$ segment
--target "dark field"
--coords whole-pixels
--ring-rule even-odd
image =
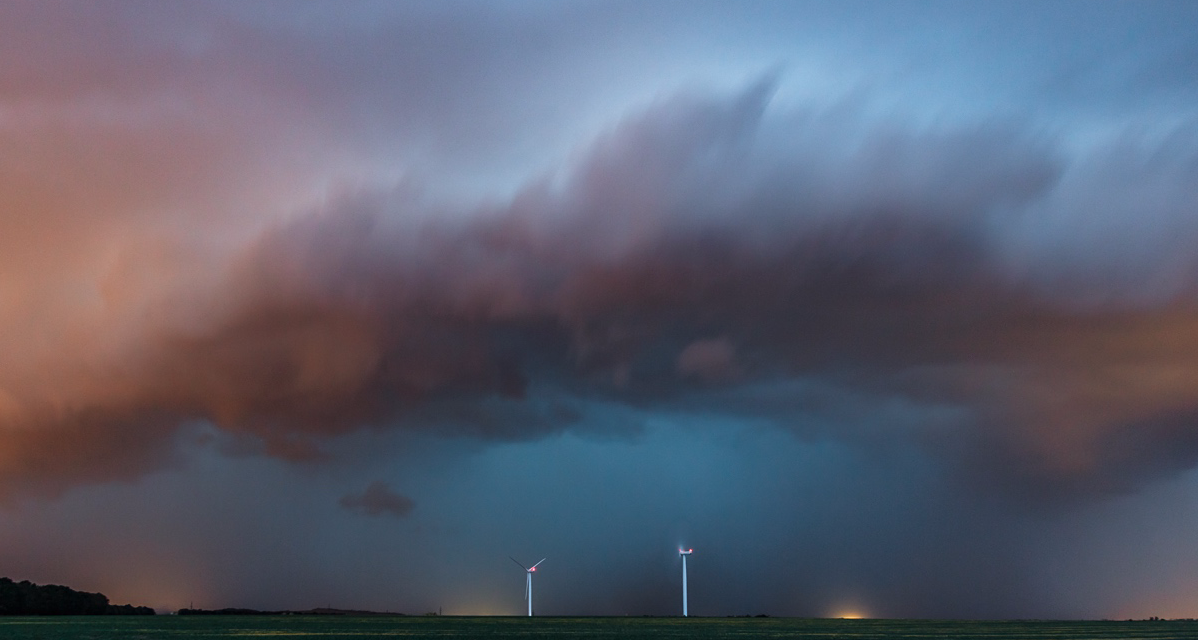
[[[0,618],[0,639],[57,640],[75,639],[116,640],[158,639],[275,638],[352,639],[392,637],[421,638],[567,638],[575,640],[594,638],[658,639],[663,638],[733,639],[782,638],[867,640],[885,638],[924,639],[1043,639],[1076,640],[1109,638],[1130,639],[1198,639],[1198,621],[1099,622],[1038,621],[984,622],[960,621],[840,620],[785,618],[752,619],[736,618],[618,618],[428,617],[254,616],[98,616],[94,617],[22,617]]]

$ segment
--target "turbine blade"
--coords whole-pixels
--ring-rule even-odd
[[[523,565],[514,559],[513,557],[509,556],[510,559],[519,566],[527,571],[528,568]]]
[[[542,558],[542,559],[532,566],[531,568],[534,568],[540,564],[545,561],[546,558]]]

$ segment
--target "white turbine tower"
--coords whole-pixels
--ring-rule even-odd
[[[532,576],[535,571],[537,566],[543,562],[546,558],[543,558],[539,561],[530,567],[526,567],[510,556],[509,556],[516,564],[526,571],[526,591],[525,595],[528,605],[528,616],[533,616],[532,591]]]
[[[687,586],[687,578],[686,561],[687,557],[693,553],[693,549],[688,548],[684,550],[679,547],[679,554],[682,559],[682,597],[683,611],[682,616],[688,617]]]

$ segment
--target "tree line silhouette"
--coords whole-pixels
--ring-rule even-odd
[[[27,581],[15,582],[6,577],[0,579],[0,615],[154,615],[155,611],[151,607],[127,605],[112,605],[104,594],[78,591],[59,585],[37,585]]]

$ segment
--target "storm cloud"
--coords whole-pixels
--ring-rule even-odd
[[[266,230],[230,256],[225,277],[202,289],[168,290],[142,313],[153,320],[133,325],[133,345],[104,371],[75,373],[57,408],[35,401],[52,390],[35,387],[7,401],[25,450],[4,469],[9,486],[36,479],[21,468],[39,454],[38,475],[54,477],[57,459],[68,482],[151,469],[179,422],[199,419],[262,439],[267,454],[302,460],[320,455],[319,439],[365,426],[464,429],[481,437],[522,438],[569,427],[572,397],[597,397],[644,406],[699,404],[709,411],[752,411],[802,433],[812,412],[820,416],[819,438],[912,438],[984,484],[1045,493],[1114,492],[1191,465],[1198,455],[1188,418],[1195,411],[1193,350],[1167,341],[1195,322],[1191,271],[1176,266],[1198,235],[1184,212],[1198,200],[1198,145],[1166,153],[1148,141],[1073,157],[1051,140],[1011,127],[909,129],[898,123],[861,124],[842,111],[768,113],[772,77],[728,97],[686,94],[664,99],[601,133],[561,174],[532,180],[508,202],[488,208],[446,211],[398,189],[355,192]],[[1140,243],[1133,230],[1114,245],[1062,236],[1050,247],[1027,243],[1028,227],[1090,209],[1072,182],[1146,190],[1141,162],[1171,164],[1150,173],[1159,197],[1152,208],[1113,211],[1110,215],[1139,217],[1154,238],[1167,226],[1177,249],[1129,257],[1123,247]],[[493,397],[502,404],[532,405],[528,387],[561,387],[560,399],[506,422],[468,408]],[[789,382],[815,382],[824,392],[797,392],[748,409],[748,397]],[[1105,275],[1131,268],[1156,287],[1134,289]],[[96,446],[119,436],[138,444],[118,458]],[[163,307],[185,301],[196,311],[180,326]],[[912,415],[892,426],[884,408],[897,402]],[[82,439],[97,455],[69,459],[59,447],[79,448]],[[453,397],[447,421],[424,405]],[[696,381],[719,387],[719,401],[698,397],[710,389]]]
[[[1105,2],[1078,25],[1062,17],[1082,5],[1055,3],[1042,14],[1058,35],[1089,43],[1067,56],[1012,5],[971,9],[932,3],[868,18],[818,5],[755,4],[750,12],[702,2],[686,13],[673,4],[370,5],[208,5],[167,9],[151,3],[63,3],[0,7],[0,143],[0,497],[11,506],[192,468],[213,455],[229,464],[275,464],[344,486],[326,503],[415,522],[426,516],[423,495],[394,478],[338,476],[365,448],[404,458],[412,441],[494,452],[583,438],[602,451],[658,437],[662,422],[761,426],[802,446],[849,452],[828,477],[858,482],[848,469],[874,460],[862,483],[905,472],[899,486],[941,495],[979,524],[1002,521],[992,539],[981,524],[964,543],[930,523],[930,537],[973,559],[983,540],[1005,549],[1022,521],[1089,509],[1177,482],[1198,464],[1198,131],[1194,84],[1152,71],[1160,60],[1191,60],[1184,5],[1160,4],[1134,24],[1141,44],[1118,50],[1115,25],[1131,5]],[[995,580],[992,609],[965,600],[929,605],[965,578],[946,570],[911,597],[865,570],[902,554],[857,556],[846,571],[889,599],[891,614],[1002,615],[1003,611],[1043,613],[1022,591],[1022,566]],[[623,566],[594,584],[613,585],[601,611],[657,610],[659,596],[615,591]],[[706,34],[743,55],[728,73],[699,43]],[[986,39],[993,28],[1026,39],[1035,64]],[[944,13],[952,28],[913,45],[922,17]],[[783,495],[809,473],[780,461],[771,470]],[[640,48],[657,25],[673,45],[650,55]],[[860,43],[874,36],[894,46],[894,59]],[[926,47],[969,59],[928,64]],[[919,503],[912,518],[927,523],[936,508]],[[868,548],[876,536],[846,535]],[[796,593],[829,593],[805,582]]]

